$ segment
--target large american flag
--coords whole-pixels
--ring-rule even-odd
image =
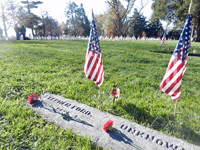
[[[86,54],[86,59],[84,69],[85,74],[88,79],[93,80],[95,84],[96,84],[100,87],[102,84],[104,80],[104,69],[103,67],[102,56],[99,41],[98,36],[94,19],[93,18],[91,28],[89,41]]]
[[[178,99],[180,97],[181,93],[180,89],[181,89],[182,76],[183,76],[186,70],[187,65],[187,61],[190,44],[191,34],[191,21],[192,23],[191,15],[189,14],[185,24],[185,26],[180,37],[170,61],[168,65],[168,67],[165,74],[160,86],[160,89],[167,94],[170,95],[173,100],[174,101]]]
[[[162,38],[161,43],[164,47],[165,44],[166,36],[166,29]]]

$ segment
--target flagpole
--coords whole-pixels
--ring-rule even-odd
[[[177,99],[175,103],[174,116],[176,115],[176,111],[177,101]]]
[[[174,115],[175,117],[176,113],[177,101],[177,99],[175,103]],[[191,0],[190,5],[188,11],[189,15],[190,13],[192,4],[192,0]]]
[[[101,103],[101,91],[99,86],[99,91],[100,101]]]
[[[94,19],[94,15],[93,10],[92,8],[92,19]]]
[[[190,12],[192,4],[192,0],[191,0],[188,12],[190,15]]]
[[[100,103],[101,101],[101,88],[99,86],[99,91]],[[92,18],[94,21],[94,16],[93,9],[92,10]]]

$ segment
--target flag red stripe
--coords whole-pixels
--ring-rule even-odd
[[[103,69],[100,76],[100,81],[95,84],[100,85],[101,85],[104,79],[104,69]]]
[[[95,69],[98,63],[99,59],[99,55],[98,55],[94,63],[90,72],[88,76],[88,77],[90,80],[93,75]],[[94,56],[93,57],[94,59]],[[93,81],[94,81],[94,80],[93,79]]]
[[[179,82],[182,78],[182,75],[180,75],[176,80],[176,81],[172,83],[170,87],[166,90],[165,91],[166,94],[170,94],[168,93],[173,91],[171,90],[176,86],[177,82],[178,84]],[[174,93],[171,95],[174,95],[175,91]],[[175,93],[175,95],[176,95],[176,94]]]
[[[88,70],[93,58],[93,56],[90,57],[88,61],[88,57],[90,53],[89,49],[86,57],[86,61],[85,66],[86,64],[86,70],[85,71],[87,75]]]
[[[160,89],[163,89],[169,81],[171,81],[176,74],[179,73],[179,72],[183,66],[185,64],[183,63],[182,63],[174,70],[173,71],[168,78],[165,78],[165,79],[162,83],[160,87]],[[166,73],[171,70],[171,69],[175,64],[176,63],[178,62],[176,58],[174,62],[173,60],[169,65],[167,70]]]
[[[170,61],[172,61],[169,64],[163,80],[160,86],[160,89],[164,92],[172,97],[173,101],[177,100],[180,96],[181,82],[184,71],[184,70],[186,67],[186,65],[180,60],[179,60],[172,55],[172,57]],[[176,80],[174,81],[172,82],[172,80]],[[171,73],[170,75],[168,74]],[[178,74],[178,78],[177,76]],[[170,83],[171,81],[172,83]],[[169,85],[170,84],[170,87]]]
[[[103,67],[102,58],[101,56],[94,53],[95,52],[88,51],[86,58],[85,67],[85,73],[87,78],[92,80],[96,83],[95,84],[99,85],[98,86],[102,84],[104,79],[104,71]],[[97,66],[98,66],[98,68],[96,72],[95,70]],[[89,68],[91,67],[92,67],[90,71]],[[92,78],[92,76],[94,76],[93,80]],[[95,55],[97,55],[96,59],[95,56]],[[100,65],[99,62],[99,58],[100,60]],[[95,61],[94,63],[92,62]]]
[[[98,77],[102,67],[103,67],[102,64],[102,58],[97,72],[93,80],[96,81],[97,81]]]

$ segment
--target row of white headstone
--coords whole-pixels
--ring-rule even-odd
[[[46,40],[59,40],[57,39],[66,40],[89,40],[89,37],[79,36],[61,36],[59,37],[55,36],[57,37],[51,36],[32,36],[28,37],[31,39]],[[114,37],[110,37],[110,38],[106,36],[101,36],[100,35],[99,40],[104,40],[119,41],[123,40],[126,41],[136,41],[134,40],[143,41],[149,40],[154,41],[158,41],[161,39],[159,38],[148,38],[144,37],[140,38],[141,37],[135,38],[135,36],[131,37],[127,36],[128,37],[124,37],[120,36],[120,37],[117,36],[113,38]]]
[[[154,37],[149,38],[145,37],[139,38],[141,37],[135,38],[135,36],[129,37],[130,36],[125,37],[119,36],[121,37],[115,36],[117,37],[110,37],[110,38],[106,36],[99,36],[99,40],[103,40],[116,41],[159,41],[162,39],[158,38],[152,38]],[[81,36],[58,36],[60,37],[56,36],[31,36],[30,34],[29,38],[31,39],[46,40],[89,40],[89,39],[88,35],[87,37]],[[13,36],[12,37],[8,37],[0,38],[0,40],[13,40],[17,38]],[[21,35],[20,40],[23,40],[23,38]],[[171,38],[172,39],[167,39],[170,40],[175,40]]]

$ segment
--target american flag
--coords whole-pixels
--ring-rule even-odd
[[[116,102],[118,100],[120,92],[120,90],[115,82],[114,84],[113,82],[113,85],[111,93],[111,97],[114,102]]]
[[[98,85],[100,87],[102,84],[104,80],[104,69],[103,67],[102,56],[99,41],[98,36],[94,19],[93,18],[91,28],[89,41],[86,54],[86,59],[84,67],[84,71],[87,78],[94,81],[94,83]]]
[[[160,88],[162,91],[169,95],[170,95],[173,100],[174,101],[178,99],[180,97],[181,93],[180,88],[181,90],[182,77],[186,71],[188,54],[189,50],[190,41],[191,37],[191,21],[192,23],[191,15],[189,14],[185,24],[185,26],[180,37],[170,61],[164,77],[161,83]]]
[[[165,44],[166,36],[166,29],[162,38],[161,43],[164,47]]]

